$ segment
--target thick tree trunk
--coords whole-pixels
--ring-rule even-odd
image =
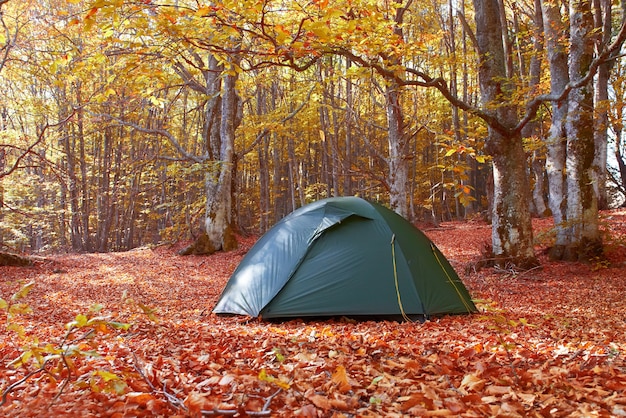
[[[547,142],[546,168],[548,179],[549,198],[548,203],[553,216],[556,233],[556,242],[550,254],[555,258],[560,258],[568,241],[565,222],[566,217],[565,212],[566,207],[565,182],[566,136],[565,125],[568,109],[568,100],[552,103],[552,116],[551,125]],[[542,1],[542,7],[544,18],[544,34],[551,78],[551,91],[555,93],[562,92],[569,81],[566,47],[560,39],[564,30],[558,5],[550,1]]]
[[[608,203],[606,186],[607,178],[608,138],[608,126],[609,122],[608,113],[609,107],[608,103],[609,99],[608,91],[610,71],[614,61],[610,61],[599,65],[595,85],[595,99],[596,111],[594,131],[595,153],[593,165],[593,183],[599,209],[607,209]],[[596,30],[600,30],[603,35],[602,45],[608,45],[610,41],[612,25],[611,16],[612,6],[611,1],[605,0],[594,0],[593,8],[594,10],[594,25]]]
[[[389,87],[386,94],[387,98],[386,108],[387,110],[388,132],[388,146],[389,150],[388,163],[388,178],[390,202],[391,209],[407,219],[409,218],[408,201],[408,169],[407,160],[405,157],[406,150],[404,134],[404,128],[401,105],[400,104],[400,91],[395,87]]]
[[[401,87],[394,82],[389,81],[389,85],[386,89],[386,109],[388,128],[388,183],[391,209],[408,220],[413,216],[409,212],[409,168],[406,156],[406,146],[407,142],[401,100]],[[396,11],[394,32],[401,40],[403,37],[403,19],[406,9],[402,7],[402,0],[395,0],[398,5]],[[391,56],[390,60],[399,64],[401,61],[401,57]]]
[[[515,137],[503,137],[493,131],[490,135],[490,147],[493,158],[493,170],[494,190],[492,214],[492,240],[494,257],[499,264],[511,264],[521,268],[529,268],[538,265],[534,251],[531,218],[529,209],[530,193],[528,185],[525,152],[522,145],[521,136]]]
[[[207,173],[205,182],[207,199],[206,208],[205,231],[211,244],[216,251],[220,250],[229,251],[237,247],[237,243],[231,226],[232,208],[232,176],[234,153],[234,144],[237,115],[237,95],[235,87],[237,76],[233,74],[224,74],[221,92],[222,97],[221,108],[219,159],[212,169]]]
[[[534,253],[532,228],[529,207],[530,194],[525,163],[526,159],[520,134],[508,133],[497,130],[490,126],[486,150],[493,156],[493,172],[494,188],[492,218],[492,238],[494,258],[498,264],[516,266],[520,268],[528,268],[539,264]],[[479,78],[483,106],[494,108],[493,114],[504,127],[516,126],[517,121],[517,111],[513,105],[504,101],[508,89],[507,83],[506,61],[502,39],[502,27],[499,15],[498,0],[474,0],[475,11],[477,47],[480,55]]]
[[[568,204],[567,205],[567,224],[568,242],[563,255],[565,260],[589,260],[602,254],[602,244],[599,229],[597,198],[593,187],[593,163],[595,154],[593,112],[593,87],[591,81],[588,84],[572,90],[568,97],[568,113],[566,125],[567,137],[567,154],[566,167]],[[593,56],[593,44],[587,41],[593,30],[593,23],[590,0],[578,0],[570,2],[570,64],[569,69],[570,79],[580,78],[588,72]]]

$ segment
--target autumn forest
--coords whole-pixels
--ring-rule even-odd
[[[433,0],[62,0],[0,0],[0,253],[28,256],[29,267],[0,267],[0,317],[16,340],[0,335],[0,408],[9,416],[39,416],[51,411],[88,416],[272,416],[277,412],[307,416],[626,416],[625,263],[626,138],[624,132],[626,5],[608,0]],[[281,325],[217,318],[209,312],[230,273],[256,239],[292,211],[316,200],[337,196],[358,196],[387,206],[424,230],[460,273],[481,312],[478,316],[450,317],[424,323],[289,322]]]
[[[387,204],[407,218],[434,222],[484,215],[494,221],[494,254],[513,260],[532,259],[529,216],[553,214],[558,231],[554,255],[577,260],[581,243],[597,241],[597,210],[617,202],[624,185],[621,93],[624,89],[620,48],[623,41],[622,12],[608,4],[580,3],[581,10],[564,10],[556,4],[512,4],[484,1],[471,4],[383,1],[246,2],[188,3],[103,1],[31,2],[3,1],[2,16],[0,185],[2,247],[18,251],[97,251],[126,250],[148,244],[190,238],[205,229],[219,250],[228,232],[260,233],[295,208],[322,197],[354,194]],[[511,227],[518,229],[518,234],[498,232]]]

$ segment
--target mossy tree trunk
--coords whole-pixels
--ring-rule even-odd
[[[493,158],[493,172],[494,188],[492,208],[492,240],[494,260],[496,264],[528,268],[538,265],[533,246],[532,226],[529,207],[530,195],[525,153],[523,147],[521,134],[511,129],[518,124],[518,111],[514,104],[506,101],[513,86],[509,81],[509,71],[507,64],[502,38],[504,31],[499,14],[498,0],[474,0],[476,27],[477,48],[480,56],[479,75],[482,103],[500,123],[501,128],[497,129],[490,123],[486,150]]]
[[[220,116],[220,124],[219,131],[209,136],[211,150],[219,154],[213,157],[216,162],[207,172],[205,182],[207,199],[206,206],[206,215],[204,228],[210,245],[215,251],[223,250],[228,251],[237,248],[237,242],[234,236],[232,225],[232,188],[233,180],[235,131],[238,123],[238,98],[236,90],[237,76],[235,72],[230,73],[222,72],[222,76]]]
[[[567,194],[567,232],[568,240],[562,255],[564,260],[588,260],[602,254],[602,247],[599,226],[597,197],[593,185],[593,165],[595,152],[593,111],[594,107],[593,93],[593,84],[591,79],[587,84],[572,90],[568,97],[568,113],[566,122],[567,142],[566,176]],[[591,3],[587,0],[578,0],[570,2],[570,46],[569,73],[570,79],[578,79],[588,73],[594,54],[593,43],[587,41],[594,30]]]
[[[29,258],[10,253],[0,252],[0,266],[28,266],[32,265],[32,261]]]

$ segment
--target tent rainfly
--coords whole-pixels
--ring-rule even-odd
[[[232,274],[213,311],[218,314],[236,314],[271,319],[344,316],[349,317],[423,319],[435,315],[471,313],[477,311],[467,290],[450,264],[434,244],[420,231],[404,218],[384,206],[355,197],[338,197],[321,200],[297,209],[279,222],[257,241]]]

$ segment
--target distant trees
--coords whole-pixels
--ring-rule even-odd
[[[622,145],[620,100],[608,100],[609,93],[621,94],[619,52],[625,34],[621,10],[613,10],[608,2],[572,0],[566,17],[549,1],[510,5],[494,0],[434,4],[416,0],[315,1],[302,5],[266,0],[253,5],[233,2],[63,2],[51,0],[44,4],[3,2],[1,54],[18,59],[2,61],[0,164],[17,169],[5,177],[0,228],[4,242],[16,248],[70,248],[77,251],[111,251],[206,232],[214,249],[229,248],[234,230],[263,232],[285,214],[311,200],[333,195],[354,194],[385,202],[407,218],[437,222],[480,212],[493,220],[493,255],[498,262],[526,266],[536,264],[530,225],[531,202],[536,214],[553,213],[557,235],[552,256],[567,259],[592,257],[601,250],[597,226],[598,206],[605,163],[600,157],[610,131]],[[20,159],[16,150],[38,140],[35,156]],[[16,30],[28,35],[16,42]],[[615,148],[621,162],[623,145]]]

